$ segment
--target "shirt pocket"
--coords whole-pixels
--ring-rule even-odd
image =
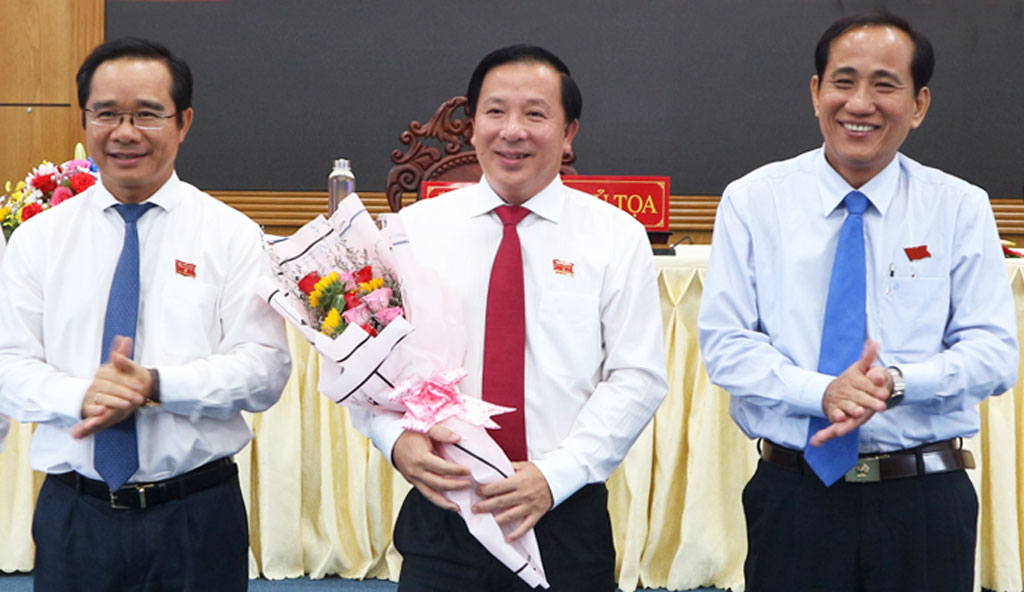
[[[880,329],[883,349],[899,357],[899,361],[917,361],[923,356],[931,355],[942,342],[946,327],[949,310],[949,277],[893,277],[888,279],[889,283],[888,291],[882,300]]]
[[[164,289],[163,304],[159,317],[162,331],[165,337],[162,344],[165,352],[190,359],[204,357],[212,354],[219,339],[219,290],[216,286],[199,282],[194,279],[175,276],[169,279]]]
[[[593,295],[553,291],[544,291],[541,295],[538,312],[539,326],[535,332],[535,354],[539,363],[552,373],[577,378],[592,376],[599,366],[601,359],[602,344],[598,298]]]

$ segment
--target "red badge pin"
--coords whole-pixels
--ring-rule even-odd
[[[557,259],[553,259],[553,269],[556,274],[570,276],[574,276],[574,263],[562,261]]]
[[[904,249],[910,261],[914,261],[931,257],[926,245],[920,245],[922,246],[908,247]]]
[[[187,263],[180,260],[175,260],[175,269],[177,274],[185,277],[196,278],[196,270],[195,272],[196,265],[191,263]]]

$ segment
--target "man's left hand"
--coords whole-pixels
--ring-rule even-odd
[[[473,513],[493,513],[498,525],[505,526],[521,520],[520,524],[505,538],[506,542],[513,542],[528,532],[553,505],[553,499],[545,477],[539,469],[532,462],[514,462],[515,474],[507,478],[478,487],[477,494],[487,499],[473,506]]]

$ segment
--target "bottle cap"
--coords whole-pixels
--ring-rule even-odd
[[[334,161],[333,170],[351,170],[351,164],[349,160],[344,158],[339,158]]]

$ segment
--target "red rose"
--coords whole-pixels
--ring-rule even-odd
[[[300,280],[298,285],[300,289],[308,296],[314,291],[316,283],[321,279],[317,272],[314,271],[309,273]]]
[[[346,310],[357,307],[361,304],[360,300],[356,291],[351,291],[344,294],[344,298],[347,305]]]
[[[369,324],[368,323],[360,326],[372,337],[374,337],[378,336],[378,332]]]
[[[357,283],[364,283],[369,282],[373,279],[372,274],[372,268],[368,265],[356,272],[354,280]]]
[[[30,183],[31,185],[45,194],[49,194],[51,192],[57,187],[57,183],[54,179],[52,174],[42,174],[34,176]]]
[[[19,213],[21,222],[24,222],[39,213],[43,211],[43,206],[33,201],[22,208]]]
[[[70,178],[70,185],[76,194],[80,193],[95,184],[96,180],[94,176],[88,173],[80,172]]]

